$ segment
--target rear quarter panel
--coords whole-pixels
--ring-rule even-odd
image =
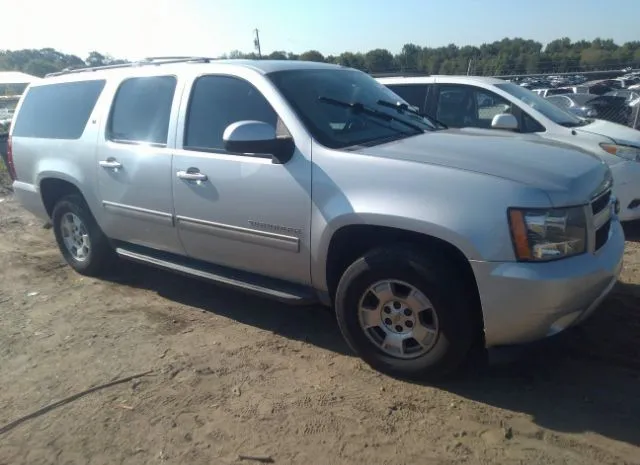
[[[30,185],[32,189],[39,193],[42,181],[53,178],[69,182],[77,187],[84,197],[96,219],[100,222],[100,212],[96,180],[97,169],[96,152],[100,125],[104,123],[109,107],[113,91],[113,85],[108,80],[96,103],[80,138],[76,139],[49,139],[25,137],[12,137],[13,156],[18,182]],[[15,116],[16,120],[20,117],[20,107],[21,101],[16,110]]]

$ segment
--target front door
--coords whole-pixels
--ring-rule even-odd
[[[176,222],[182,243],[189,256],[221,265],[304,284],[310,282],[310,258],[311,166],[310,159],[297,148],[293,158],[285,164],[274,164],[270,157],[247,154],[230,154],[224,148],[222,136],[227,126],[237,121],[256,120],[272,124],[281,134],[288,131],[272,106],[258,89],[248,81],[237,77],[214,75],[206,75],[196,79],[193,85],[184,121],[184,131],[178,135],[178,144],[173,159],[173,185]]]
[[[101,225],[106,234],[111,238],[176,253],[183,253],[173,221],[173,208],[171,186],[171,149],[167,148],[171,117],[177,82],[175,76],[151,76],[126,79],[119,85],[101,140],[97,153],[98,184],[102,209],[100,213]]]

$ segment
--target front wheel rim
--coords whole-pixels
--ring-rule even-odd
[[[60,224],[60,231],[64,245],[69,254],[78,262],[84,262],[89,258],[91,251],[91,243],[87,227],[80,217],[72,212],[68,212],[62,216]]]
[[[425,294],[414,286],[400,280],[383,280],[372,284],[363,294],[358,305],[358,314],[360,326],[370,341],[385,354],[402,359],[413,359],[424,355],[432,349],[438,339],[439,331],[439,324],[435,308]]]

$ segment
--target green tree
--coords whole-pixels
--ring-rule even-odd
[[[392,70],[394,67],[394,57],[388,50],[384,49],[375,49],[366,53],[364,57],[365,65],[366,69],[370,72],[382,72]]]
[[[319,52],[315,50],[310,50],[301,54],[298,58],[299,60],[303,61],[324,62],[325,60],[324,56]]]

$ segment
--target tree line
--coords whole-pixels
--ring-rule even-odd
[[[399,71],[432,74],[456,74],[495,75],[570,72],[628,67],[640,67],[640,41],[628,42],[620,45],[609,39],[582,40],[573,42],[568,38],[557,39],[544,46],[540,42],[518,38],[507,38],[477,46],[457,46],[453,44],[436,48],[407,43],[396,55],[385,49],[376,49],[365,52],[344,52],[339,55],[324,55],[315,49],[299,54],[283,51],[275,51],[260,58],[266,59],[303,60],[340,64],[372,73],[394,72]],[[16,70],[38,76],[72,67],[97,66],[122,63],[127,61],[92,51],[85,59],[57,51],[51,48],[35,50],[0,51],[0,70]],[[236,50],[219,58],[259,58],[256,53],[246,53]]]

